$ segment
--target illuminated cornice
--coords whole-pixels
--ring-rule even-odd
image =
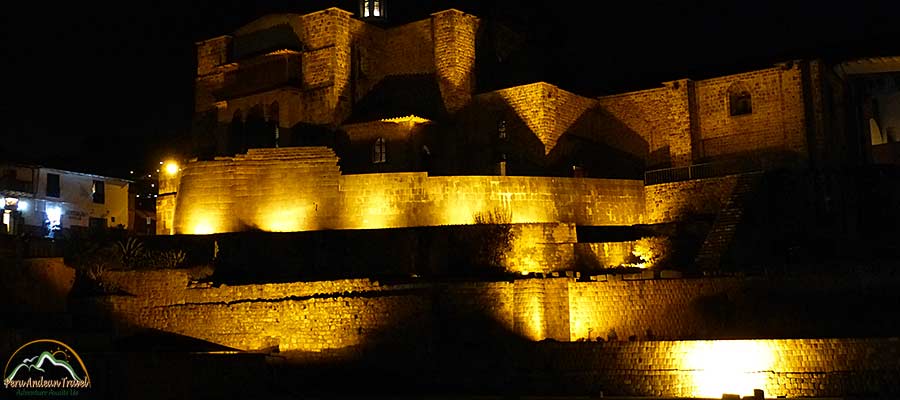
[[[429,123],[433,121],[414,115],[409,115],[407,116],[397,117],[393,118],[381,119],[380,122],[404,123],[412,123],[416,124],[421,123]]]

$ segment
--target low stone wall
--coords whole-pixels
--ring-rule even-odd
[[[644,187],[645,197],[645,222],[650,224],[668,222],[682,219],[692,214],[716,214],[734,190],[738,175],[732,175],[723,177],[703,179],[651,185]]]
[[[630,396],[666,396],[720,398],[724,392],[750,397],[755,389],[763,389],[767,398],[779,396],[796,397],[818,397],[862,395],[889,398],[900,394],[896,379],[900,371],[900,339],[790,339],[754,340],[676,341],[581,343],[542,343],[532,359],[520,360],[524,369],[531,369],[537,363],[554,366],[551,371],[544,371],[531,377],[540,391],[542,385],[573,386],[579,388],[574,392],[603,393]]]
[[[683,279],[614,279],[579,281],[573,278],[529,278],[492,282],[427,282],[383,283],[365,279],[214,287],[189,283],[186,273],[174,271],[107,272],[105,278],[130,294],[94,298],[94,303],[127,332],[135,328],[150,328],[201,339],[242,350],[261,350],[277,346],[282,355],[293,361],[361,361],[393,342],[397,349],[425,355],[442,347],[449,336],[459,343],[475,343],[492,338],[499,346],[489,357],[501,357],[484,365],[504,366],[505,379],[528,381],[522,389],[546,394],[563,387],[569,393],[598,393],[643,396],[720,396],[723,392],[749,395],[755,387],[764,389],[768,395],[825,396],[867,393],[898,393],[894,380],[900,371],[900,342],[896,339],[835,339],[669,340],[691,338],[725,339],[737,330],[753,337],[772,337],[789,329],[786,316],[803,325],[811,322],[788,314],[754,315],[754,294],[777,298],[791,293],[807,299],[806,287],[854,299],[860,293],[880,293],[891,289],[882,278],[790,278],[762,280],[733,277]],[[816,306],[840,313],[829,305],[804,304],[805,313],[820,314]],[[733,317],[737,325],[722,325],[721,316]],[[476,384],[480,373],[474,369],[466,373]],[[761,327],[762,319],[778,322]],[[760,292],[762,287],[778,289],[774,292]],[[891,318],[890,311],[883,315],[868,318]]]
[[[737,278],[709,278],[705,279],[652,279],[630,280],[613,279],[595,282],[571,282],[568,287],[569,311],[572,341],[597,338],[626,340],[631,337],[639,339],[674,339],[696,337],[717,337],[716,329],[696,303],[701,299],[726,293],[742,286],[742,280]],[[609,276],[616,279],[622,276]]]
[[[504,255],[504,266],[507,271],[512,272],[530,273],[537,272],[545,273],[559,271],[571,270],[575,262],[575,246],[577,242],[575,224],[558,223],[554,224],[545,223],[543,224],[514,224],[511,228],[512,241],[510,245],[510,251]]]
[[[175,204],[167,197],[159,203],[162,217],[172,216],[173,222],[162,221],[160,227],[174,226],[174,233],[201,234],[241,231],[251,229],[284,232],[330,229],[364,229],[473,224],[477,216],[499,211],[508,215],[512,223],[573,223],[581,225],[630,225],[642,222],[644,195],[643,182],[635,180],[509,176],[429,176],[425,173],[400,173],[341,175],[334,152],[321,146],[271,149],[251,149],[247,154],[186,164],[179,173],[178,184],[167,182],[167,187],[178,187]],[[157,233],[170,233],[161,227]]]

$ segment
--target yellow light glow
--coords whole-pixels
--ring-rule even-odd
[[[682,369],[690,371],[691,377],[691,395],[695,397],[720,398],[725,393],[743,395],[752,395],[754,389],[766,389],[767,373],[773,369],[774,363],[773,350],[765,342],[748,340],[720,340],[716,341],[699,341],[686,343],[685,355],[682,361]]]
[[[173,175],[177,174],[179,170],[179,166],[176,162],[172,161],[168,161],[164,166],[164,169],[168,175]]]
[[[543,318],[543,304],[540,298],[536,296],[531,296],[528,301],[527,311],[530,316],[528,329],[525,331],[528,338],[536,341],[544,339]]]
[[[443,225],[466,225],[474,223],[474,214],[468,203],[460,202],[461,203],[456,203],[452,206],[443,207],[442,217],[440,223]]]
[[[216,229],[211,222],[205,220],[195,223],[191,231],[191,234],[211,234],[216,233]]]
[[[381,191],[376,191],[366,201],[365,205],[361,207],[361,213],[353,227],[357,229],[379,229],[392,227],[390,224],[390,215],[396,211],[392,203],[388,194]]]
[[[261,221],[260,227],[264,230],[272,232],[293,232],[311,230],[308,217],[309,212],[308,207],[301,204],[295,204],[290,206],[283,206],[276,208],[271,208],[267,211],[263,212],[259,220]]]

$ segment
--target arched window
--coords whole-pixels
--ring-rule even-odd
[[[386,163],[386,141],[382,138],[378,138],[375,142],[373,149],[372,157],[373,163]]]
[[[739,83],[731,86],[728,90],[728,97],[729,111],[731,116],[743,115],[752,113],[752,97],[749,89],[745,88],[742,84]]]

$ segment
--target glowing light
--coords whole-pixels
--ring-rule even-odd
[[[45,212],[47,216],[47,220],[49,223],[49,227],[51,230],[51,235],[53,231],[59,229],[61,223],[62,209],[58,206],[53,205],[49,205],[45,208]]]
[[[535,296],[531,296],[529,299],[526,312],[530,315],[528,328],[526,333],[531,340],[540,340],[544,339],[543,316],[543,303],[539,297]]]
[[[46,209],[46,213],[49,221],[53,224],[58,225],[61,219],[62,209],[58,206],[48,206]]]
[[[690,371],[691,377],[692,396],[696,397],[719,398],[724,394],[752,395],[754,389],[766,389],[767,373],[773,369],[774,363],[773,350],[764,342],[748,340],[719,340],[717,341],[699,341],[686,343],[685,356],[682,362],[682,369]]]
[[[387,195],[384,192],[375,193],[368,199],[357,227],[363,229],[372,229],[385,228],[389,227],[389,215],[393,211],[393,206]]]
[[[309,223],[307,219],[309,213],[308,206],[297,204],[292,206],[287,206],[273,207],[263,213],[259,219],[261,221],[260,228],[267,231],[274,232],[295,232],[299,231],[310,230]]]
[[[473,215],[475,214],[469,204],[465,202],[459,202],[451,206],[443,207],[443,214],[441,224],[446,225],[466,225],[475,223]]]
[[[10,214],[11,214],[10,210],[4,210],[3,217],[2,221],[3,225],[10,225]]]
[[[166,173],[170,175],[174,175],[178,173],[179,169],[179,165],[176,162],[172,161],[168,161],[164,166]]]
[[[208,221],[202,221],[195,224],[192,229],[192,234],[211,234],[216,232],[214,226]]]
[[[18,210],[23,212],[28,210],[29,206],[29,204],[25,201],[19,201],[18,204]]]

